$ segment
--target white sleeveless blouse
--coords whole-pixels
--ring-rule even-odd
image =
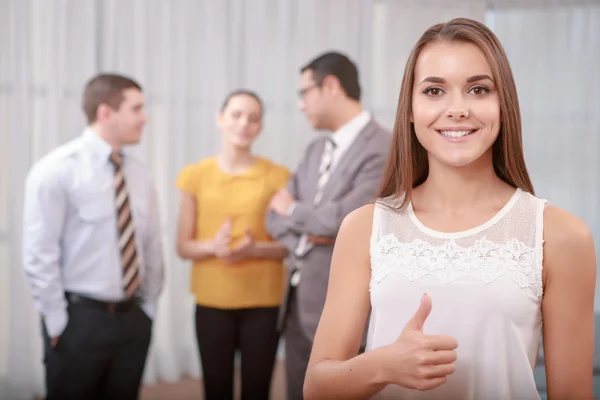
[[[435,389],[423,392],[389,385],[374,398],[380,399],[509,400],[540,399],[535,385],[533,372],[538,352],[541,327],[543,215],[546,202],[518,189],[507,204],[490,220],[481,226],[459,233],[442,233],[425,227],[417,218],[410,204],[402,211],[391,210],[380,203],[375,208],[370,248],[371,258],[370,294],[372,310],[368,329],[367,350],[390,344],[397,339],[405,324],[416,312],[423,294],[428,293],[432,300],[432,310],[424,326],[425,334],[452,336],[458,340],[456,371],[449,376],[447,383]]]

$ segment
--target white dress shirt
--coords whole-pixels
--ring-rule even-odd
[[[54,150],[33,165],[26,179],[25,190],[23,237],[23,263],[32,288],[35,305],[42,315],[50,337],[59,336],[67,325],[68,319],[65,291],[104,301],[121,301],[124,297],[122,270],[116,220],[114,177],[114,169],[109,160],[111,147],[88,127],[81,136]],[[137,251],[140,262],[141,285],[139,291],[143,309],[150,318],[154,316],[157,300],[163,285],[163,260],[159,214],[157,195],[150,175],[141,164],[126,154],[123,158],[123,166],[135,227]]]

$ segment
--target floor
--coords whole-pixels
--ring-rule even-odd
[[[160,383],[153,385],[143,387],[140,398],[140,400],[199,400],[203,399],[202,386],[202,381],[197,379],[186,378],[177,383]],[[274,372],[271,394],[271,400],[285,400],[285,374],[282,361],[277,361]],[[239,399],[239,375],[236,374],[236,399]]]

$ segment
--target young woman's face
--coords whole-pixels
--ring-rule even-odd
[[[412,120],[418,141],[428,151],[429,160],[453,167],[467,166],[485,155],[491,159],[491,148],[499,133],[500,127],[500,109],[498,93],[490,66],[483,52],[471,43],[459,43],[437,42],[426,45],[417,59],[414,77],[412,107]]]
[[[250,147],[262,129],[262,113],[261,106],[255,98],[244,94],[240,94],[230,98],[225,108],[217,117],[217,125],[222,132],[226,143],[233,146],[246,149]]]

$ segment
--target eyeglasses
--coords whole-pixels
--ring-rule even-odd
[[[303,99],[307,92],[308,92],[313,89],[318,87],[318,85],[311,85],[311,86],[298,90],[298,95],[300,99]]]

